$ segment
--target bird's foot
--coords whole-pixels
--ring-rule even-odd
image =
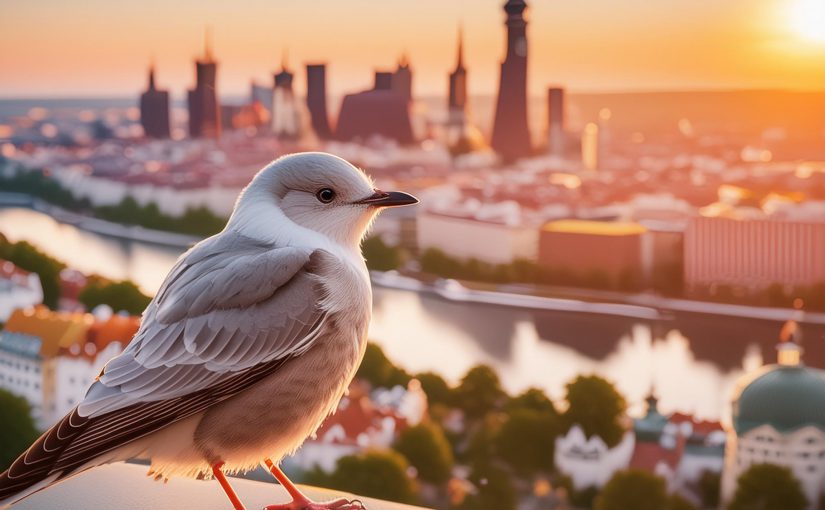
[[[343,498],[334,500],[325,502],[315,502],[308,499],[295,499],[289,503],[265,506],[264,510],[367,510],[361,501],[356,499],[350,500]]]

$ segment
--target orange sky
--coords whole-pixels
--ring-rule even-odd
[[[447,72],[454,65],[457,23],[464,22],[471,94],[494,93],[504,41],[502,0],[240,0],[236,1],[184,0],[102,1],[0,0],[0,96],[128,96],[145,87],[145,69],[152,55],[156,60],[159,84],[180,97],[193,80],[192,57],[201,53],[204,26],[213,26],[216,54],[220,63],[218,87],[222,94],[246,93],[251,78],[268,83],[285,47],[289,48],[289,62],[298,69],[296,86],[303,91],[303,62],[328,61],[330,88],[335,95],[369,86],[374,66],[390,67],[402,51],[408,51],[415,73],[414,91],[419,94],[445,94]],[[560,83],[575,91],[713,88],[825,88],[825,0],[529,0],[530,92],[538,95],[549,83]]]

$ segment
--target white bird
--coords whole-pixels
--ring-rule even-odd
[[[123,353],[108,362],[79,405],[41,437],[0,476],[0,509],[91,467],[132,458],[151,459],[150,476],[165,480],[175,475],[215,477],[237,510],[244,508],[223,473],[243,472],[263,463],[294,498],[289,504],[268,506],[268,510],[345,510],[359,506],[344,499],[316,504],[303,495],[277,467],[281,459],[295,451],[336,407],[352,379],[364,353],[372,301],[369,275],[359,246],[381,208],[414,204],[418,200],[405,193],[379,191],[362,171],[340,158],[325,153],[303,153],[282,157],[261,170],[241,193],[224,231],[199,243],[180,257],[143,315],[141,327]]]

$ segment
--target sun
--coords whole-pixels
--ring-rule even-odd
[[[825,43],[825,0],[791,0],[794,2],[790,5],[790,20],[792,28],[798,35],[806,39],[821,43]]]

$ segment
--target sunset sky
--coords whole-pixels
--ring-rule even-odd
[[[152,57],[156,62],[159,84],[180,98],[194,80],[192,58],[202,53],[204,26],[212,26],[215,52],[220,64],[218,86],[221,94],[246,94],[251,78],[268,84],[287,47],[299,92],[304,90],[303,62],[327,61],[329,65],[328,85],[334,95],[369,87],[374,67],[392,67],[400,53],[407,51],[415,72],[415,93],[440,96],[446,92],[446,73],[454,66],[457,24],[463,23],[471,94],[493,94],[498,81],[498,64],[504,52],[503,0],[237,0],[145,0],[137,2],[110,1],[0,0],[0,97],[131,96],[144,87],[146,68]],[[530,93],[539,94],[549,84],[562,84],[574,91],[607,91],[712,88],[770,88],[825,89],[825,0],[529,0]]]

